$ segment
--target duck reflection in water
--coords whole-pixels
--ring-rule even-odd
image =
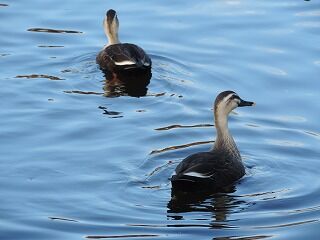
[[[103,22],[104,31],[108,39],[108,44],[104,46],[97,56],[96,61],[99,65],[101,70],[105,73],[106,81],[104,89],[107,96],[128,95],[140,97],[146,95],[147,90],[147,86],[150,82],[151,76],[151,69],[152,63],[150,58],[142,48],[134,44],[126,43],[121,43],[118,36],[119,23],[116,11],[110,8],[107,12]]]
[[[229,195],[235,191],[235,186],[230,186],[224,190],[226,192],[214,193],[209,191],[195,192],[182,192],[180,191],[176,192],[172,191],[172,196],[170,200],[167,205],[168,208],[167,213],[167,217],[176,220],[180,220],[184,218],[180,213],[193,212],[207,212],[212,213],[212,222],[211,227],[221,228],[225,226],[220,222],[226,222],[227,220],[228,213],[232,211],[233,208],[237,208],[241,203],[241,205],[246,202],[240,201],[235,197]]]
[[[235,186],[229,186],[229,189],[225,190],[230,192],[216,193],[205,192],[197,193],[193,192],[185,193],[180,192],[172,197],[167,206],[167,218],[173,220],[172,224],[168,225],[168,227],[181,228],[181,227],[185,228],[204,227],[213,230],[227,229],[234,228],[233,223],[234,217],[231,217],[234,213],[242,211],[246,208],[250,207],[249,203],[232,194],[232,193],[236,191]],[[217,236],[211,239],[219,240],[236,239],[233,233],[232,236]],[[261,239],[266,238],[263,236],[255,236],[251,237],[242,239]],[[189,222],[187,218],[189,216],[191,218]],[[183,214],[185,213],[194,213],[192,214]]]
[[[141,71],[135,70],[128,70],[120,72],[112,72],[104,71],[105,79],[103,88],[104,92],[104,95],[110,97],[114,97],[126,95],[136,97],[146,96],[148,88],[147,87],[149,83],[152,76],[151,69],[150,69],[146,71],[145,70]]]

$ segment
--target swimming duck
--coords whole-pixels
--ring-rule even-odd
[[[215,126],[217,134],[213,148],[207,152],[201,152],[193,154],[184,159],[175,169],[175,173],[171,178],[172,190],[185,192],[196,191],[206,191],[208,190],[217,192],[217,191],[222,190],[242,177],[245,173],[245,169],[238,149],[235,142],[228,129],[228,116],[231,111],[237,107],[250,106],[256,105],[254,102],[246,101],[242,100],[234,91],[223,91],[215,98],[214,108]]]
[[[111,72],[116,74],[123,71],[130,70],[148,70],[150,71],[152,63],[149,57],[142,48],[134,44],[126,43],[120,43],[118,35],[119,23],[116,11],[110,8],[107,12],[103,22],[104,31],[108,39],[108,43],[100,52],[97,56],[96,60],[102,70],[105,71]]]

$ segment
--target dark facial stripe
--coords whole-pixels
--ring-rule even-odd
[[[228,101],[230,101],[236,99],[241,100],[239,96],[235,94],[231,96]]]

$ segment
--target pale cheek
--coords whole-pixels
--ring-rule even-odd
[[[233,102],[232,105],[233,110],[234,109],[238,107],[238,103],[237,102]]]

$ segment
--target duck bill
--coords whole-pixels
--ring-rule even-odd
[[[250,106],[254,106],[256,104],[254,102],[248,101],[247,101],[240,99],[240,103],[239,103],[238,107]]]

